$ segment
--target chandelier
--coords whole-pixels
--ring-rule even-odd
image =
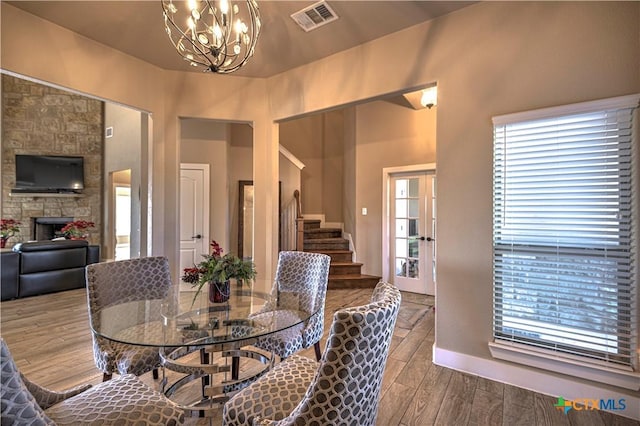
[[[258,6],[255,0],[240,0],[236,1],[222,0],[217,1],[209,0],[192,0],[184,1],[162,0],[163,13],[166,31],[172,43],[180,55],[194,67],[203,66],[206,71],[218,73],[231,73],[242,67],[253,54],[260,30],[261,24],[259,15]]]

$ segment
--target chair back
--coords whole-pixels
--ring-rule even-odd
[[[309,321],[302,331],[302,347],[306,348],[319,342],[324,332],[324,315],[327,286],[331,258],[325,254],[295,251],[281,251],[279,256],[275,280],[277,293],[278,309],[288,309],[304,311],[308,313],[317,312]]]
[[[100,310],[113,305],[132,301],[148,299],[162,299],[167,296],[171,286],[171,275],[167,257],[157,256],[91,264],[86,267],[88,304],[91,323],[95,326],[99,325],[99,315],[96,315]]]
[[[295,309],[307,312],[313,312],[320,307],[324,308],[329,270],[330,257],[324,254],[295,251],[281,251],[279,256],[275,279],[278,293],[278,309]]]
[[[322,356],[318,370],[302,401],[281,424],[342,424],[375,425],[383,374],[395,325],[401,302],[401,293],[394,285],[380,281],[374,290],[370,304],[338,310],[335,314],[325,350]]]
[[[35,398],[27,388],[25,383],[4,339],[0,338],[0,355],[1,381],[0,391],[2,408],[0,422],[2,424],[54,424],[46,415],[43,410],[38,404]]]

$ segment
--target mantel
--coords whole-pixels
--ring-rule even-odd
[[[27,197],[38,198],[42,197],[53,198],[79,198],[84,197],[84,194],[70,193],[17,193],[11,192],[10,195],[12,197]]]

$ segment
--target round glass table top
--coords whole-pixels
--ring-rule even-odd
[[[274,296],[246,287],[235,287],[231,290],[228,301],[220,303],[210,303],[206,288],[194,299],[194,292],[182,291],[165,299],[156,299],[131,301],[106,307],[94,314],[92,330],[95,334],[116,342],[136,345],[164,347],[195,346],[250,344],[252,340],[280,331],[294,327],[300,327],[313,316],[319,314],[320,310],[311,313],[294,310],[268,310],[268,306],[277,306]],[[287,293],[288,302],[294,295]]]

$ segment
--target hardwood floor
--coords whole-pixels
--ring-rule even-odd
[[[377,424],[382,426],[401,425],[505,425],[572,425],[576,426],[615,425],[640,425],[639,422],[605,412],[570,410],[567,416],[554,408],[555,398],[434,365],[431,358],[434,339],[434,321],[433,298],[405,292],[385,371]],[[85,383],[99,384],[102,375],[96,370],[93,361],[85,290],[73,290],[60,293],[33,297],[0,303],[0,333],[7,342],[20,369],[27,377],[44,386],[59,390]],[[367,303],[372,289],[331,290],[327,293],[325,338],[328,331],[334,311],[342,307]],[[149,373],[143,377],[143,381],[155,385]],[[313,348],[302,353],[313,359]]]

